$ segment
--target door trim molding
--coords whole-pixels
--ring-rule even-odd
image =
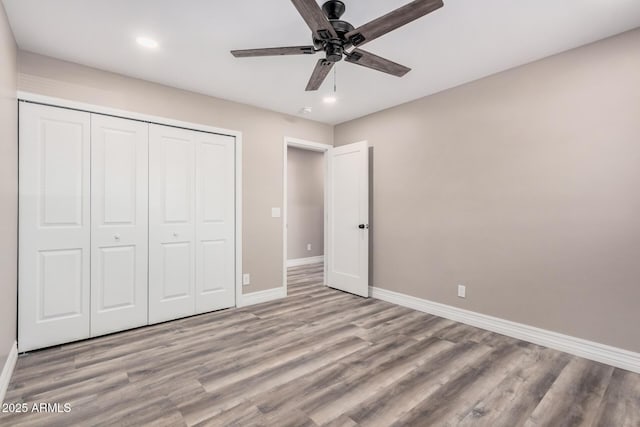
[[[242,191],[243,187],[242,176],[243,178],[242,165],[243,148],[242,141],[242,133],[239,131],[235,138],[235,210],[236,214],[235,219],[235,246],[236,244],[235,271],[236,274],[235,279],[236,284],[235,291],[235,303],[236,307],[242,306],[243,292],[243,282],[242,278],[243,274],[243,221],[243,217],[242,213],[243,209],[243,200]]]
[[[17,101],[27,102],[100,114],[145,122],[152,124],[156,124],[223,135],[235,137],[235,160],[236,180],[235,195],[236,199],[235,208],[235,234],[236,238],[235,247],[236,251],[235,268],[235,303],[237,307],[242,306],[242,235],[242,211],[243,207],[242,200],[242,154],[243,132],[196,123],[177,120],[165,117],[124,110],[55,97],[48,96],[25,91],[17,91]]]
[[[23,91],[17,91],[17,100],[23,101],[76,110],[118,117],[169,126],[181,128],[237,137],[241,136],[243,132],[196,123],[177,120],[166,117],[140,113],[132,111],[119,109],[93,104],[85,103],[67,99],[49,96]]]
[[[515,322],[459,308],[375,287],[370,287],[370,294],[374,298],[476,327],[571,354],[580,357],[634,372],[640,374],[640,354],[630,351],[607,345]]]
[[[293,147],[323,153],[324,155],[324,256],[322,257],[325,261],[324,266],[324,271],[323,286],[327,284],[328,265],[325,258],[328,254],[328,202],[329,198],[328,191],[328,170],[329,154],[333,148],[332,145],[314,142],[296,138],[285,136],[283,143],[283,204],[282,208],[283,250],[283,270],[282,287],[287,295],[287,269],[288,265],[287,254],[287,230],[288,212],[287,208],[288,198],[288,157],[287,152],[288,147]]]
[[[3,368],[0,377],[0,404],[4,403],[4,400],[18,357],[17,343],[15,340],[12,345]]]

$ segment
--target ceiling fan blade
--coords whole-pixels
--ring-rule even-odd
[[[334,62],[327,61],[326,59],[319,59],[306,88],[305,91],[314,91],[319,89],[322,84],[333,67],[334,66]]]
[[[321,40],[337,39],[338,37],[336,31],[325,16],[320,7],[315,0],[291,0],[296,8],[316,37]]]
[[[346,38],[355,46],[359,46],[365,43],[373,40],[440,8],[444,5],[442,0],[415,0],[411,2],[358,28],[346,34]]]
[[[346,56],[345,60],[351,63],[369,68],[399,77],[401,77],[408,73],[411,69],[402,65],[386,59],[361,49],[356,49]]]
[[[297,46],[293,47],[284,47],[266,48],[256,49],[234,50],[230,53],[235,57],[239,58],[246,57],[274,56],[283,55],[292,55],[315,54],[316,52],[313,46]]]

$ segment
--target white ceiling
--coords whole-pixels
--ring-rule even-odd
[[[233,58],[228,51],[236,49],[310,44],[310,31],[289,0],[3,0],[18,44],[22,49],[189,90],[296,115],[307,105],[314,111],[304,117],[333,124],[342,122],[402,103],[640,26],[640,0],[446,0],[443,8],[366,45],[364,49],[410,67],[414,70],[402,79],[343,62],[337,64],[337,103],[330,106],[322,103],[323,96],[333,90],[333,77],[328,78],[318,92],[305,92],[304,88],[319,55],[240,59]],[[348,10],[342,18],[357,26],[404,4],[409,0],[344,0]],[[135,38],[142,35],[158,39],[161,48],[148,52],[134,43]]]

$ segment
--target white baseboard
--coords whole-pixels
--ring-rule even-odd
[[[307,258],[291,259],[287,260],[287,264],[286,262],[287,267],[292,267],[299,266],[324,262],[324,255],[320,255],[322,256],[308,257]]]
[[[637,373],[640,373],[640,354],[626,350],[582,339],[482,314],[446,305],[375,287],[370,287],[370,293],[372,297],[378,299],[466,324],[532,343],[547,347]]]
[[[4,403],[4,399],[17,361],[18,355],[17,344],[18,343],[14,342],[10,351],[8,355],[7,359],[0,375],[0,404]]]
[[[243,307],[263,303],[287,297],[286,290],[284,287],[277,287],[279,288],[270,289],[241,295],[240,304],[238,304],[238,307]]]

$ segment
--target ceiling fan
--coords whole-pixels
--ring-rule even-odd
[[[359,47],[421,17],[442,7],[443,0],[415,0],[393,11],[357,28],[340,18],[347,8],[342,1],[334,0],[326,1],[321,8],[315,0],[291,0],[294,5],[312,31],[313,45],[239,50],[230,51],[237,58],[247,57],[314,54],[324,50],[326,57],[318,60],[305,91],[314,91],[319,88],[336,62],[344,58],[348,62],[400,77],[409,72],[409,68],[361,49]]]

